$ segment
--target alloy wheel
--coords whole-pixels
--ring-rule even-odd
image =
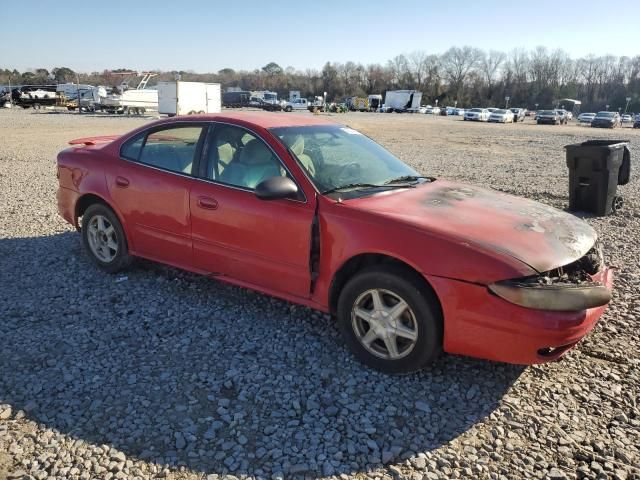
[[[351,315],[352,327],[357,339],[367,351],[380,358],[392,360],[396,360],[407,356],[414,348],[418,339],[418,325],[414,314],[408,303],[396,293],[383,289],[370,289],[359,295],[353,305]]]
[[[92,253],[101,261],[105,263],[109,263],[114,260],[118,252],[118,242],[115,228],[105,216],[99,214],[94,216],[89,220],[87,240]]]

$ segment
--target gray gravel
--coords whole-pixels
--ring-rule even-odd
[[[347,352],[331,319],[314,311],[149,262],[139,262],[124,276],[109,276],[94,268],[81,248],[79,235],[56,215],[54,157],[70,138],[127,131],[147,120],[0,110],[0,478],[118,479],[123,478],[390,478],[433,479],[469,478],[640,479],[639,351],[640,281],[640,182],[635,179],[621,190],[626,202],[624,212],[607,218],[585,218],[603,238],[608,263],[618,267],[613,304],[595,330],[559,363],[525,368],[446,355],[430,369],[405,377],[386,376],[362,367]],[[630,138],[639,145],[640,130],[594,131],[588,128],[469,124],[456,119],[409,115],[351,114],[337,117],[366,132],[426,174],[487,185],[563,208],[567,205],[567,175],[562,146],[591,137]]]

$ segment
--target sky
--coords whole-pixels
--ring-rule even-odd
[[[192,70],[200,73],[213,72],[226,68],[253,70],[273,61],[284,67],[321,69],[325,62],[385,63],[398,54],[421,50],[431,53],[442,53],[452,46],[470,45],[486,50],[495,49],[508,52],[516,48],[531,49],[541,45],[551,49],[562,48],[574,58],[590,54],[639,55],[640,0],[617,0],[613,2],[598,0],[535,0],[531,1],[497,0],[327,0],[215,1],[194,0],[78,1],[28,0],[28,11],[38,13],[22,20],[3,22],[0,32],[0,67],[21,70],[66,66],[80,72],[101,71],[105,69],[128,68],[139,70]],[[13,0],[0,0],[0,11],[6,12],[23,8]]]

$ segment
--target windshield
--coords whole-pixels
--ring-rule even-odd
[[[496,110],[492,113],[497,114],[505,114],[508,112],[505,110]]]
[[[469,111],[473,112],[482,112],[483,110],[479,108],[474,108]]]
[[[296,158],[316,187],[322,192],[352,184],[382,185],[386,182],[403,177],[420,176],[417,172],[402,162],[381,146],[366,136],[350,128],[337,125],[316,125],[312,126],[274,128],[270,131],[280,139]]]
[[[597,117],[610,118],[614,117],[615,113],[613,112],[598,112]]]
[[[539,113],[542,115],[554,115],[557,113],[553,111],[544,110]]]

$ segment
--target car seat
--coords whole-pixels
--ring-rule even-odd
[[[239,157],[231,162],[224,170],[220,176],[221,181],[228,184],[250,188],[254,188],[262,181],[268,178],[282,175],[279,163],[271,151],[260,140],[254,139],[248,142],[240,152]]]
[[[295,155],[303,167],[311,177],[314,177],[316,172],[314,164],[310,156],[304,153],[305,142],[303,135],[297,134],[299,135],[286,135],[282,138],[284,142]]]
[[[211,150],[208,166],[208,171],[207,173],[209,178],[215,178],[216,165],[217,160],[217,172],[219,176],[231,162],[236,158],[238,151],[238,144],[242,131],[233,127],[226,127],[216,133],[216,148]],[[217,153],[217,159],[213,158]]]

